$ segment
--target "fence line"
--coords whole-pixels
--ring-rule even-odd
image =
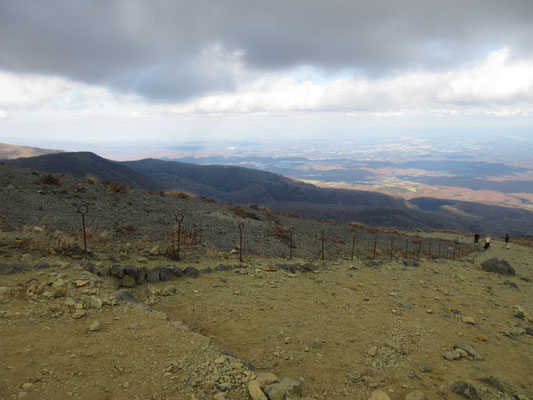
[[[472,244],[461,243],[446,239],[424,238],[411,238],[393,232],[366,232],[365,237],[361,238],[350,229],[346,231],[351,235],[351,261],[355,258],[375,260],[378,255],[380,260],[384,256],[389,260],[413,259],[420,260],[422,256],[432,259],[452,259],[463,258],[480,249]],[[181,256],[183,232],[198,236],[196,246],[201,245],[200,234],[203,230],[183,230],[182,225],[184,218],[184,214],[177,214],[173,218],[177,225],[156,226],[143,226],[142,231],[145,237],[151,235],[163,236],[169,245],[168,257],[179,261]],[[81,218],[85,258],[89,256],[86,220],[90,227],[93,220],[120,223],[127,223],[127,219],[123,215],[111,212],[89,210],[87,204],[81,204],[74,213],[66,213],[52,217],[56,223],[62,218],[67,218],[72,220]],[[347,245],[344,236],[327,237],[325,231],[321,231],[314,244],[321,249],[317,257],[321,260],[325,260],[330,244],[334,245],[336,253],[346,256]],[[288,242],[288,258],[292,260],[296,247],[298,233],[294,227],[283,227],[279,233],[271,233],[267,231],[266,237],[272,236],[277,237],[280,243]],[[246,246],[245,224],[241,221],[233,231],[217,231],[218,235],[238,235],[239,243],[238,247],[239,259],[242,263],[244,247],[249,254],[254,254],[251,246]],[[134,224],[119,226],[114,234],[130,235],[135,232],[141,232]],[[41,218],[44,214],[31,212],[18,213],[8,209],[0,218],[5,218],[7,214],[12,216]],[[280,250],[278,257],[286,258],[286,252]],[[23,221],[19,221],[22,230]],[[402,238],[405,238],[405,247],[403,243]],[[443,244],[446,251],[442,251]]]

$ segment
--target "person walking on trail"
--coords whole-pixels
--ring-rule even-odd
[[[487,235],[485,239],[484,250],[488,250],[490,246],[491,240],[490,235]]]
[[[476,232],[474,236],[474,243],[479,243],[480,236],[479,233]]]
[[[504,248],[509,249],[510,249],[510,247],[509,243],[510,237],[508,233],[506,233],[504,240]]]

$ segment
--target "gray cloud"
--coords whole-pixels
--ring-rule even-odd
[[[58,75],[93,84],[102,84],[121,92],[138,94],[152,100],[165,101],[178,101],[214,91],[231,90],[242,76],[242,70],[257,73],[306,65],[328,71],[347,70],[367,76],[381,76],[408,69],[440,69],[452,67],[484,55],[487,51],[505,46],[511,48],[516,56],[533,54],[533,2],[529,0],[506,2],[499,0],[460,0],[434,1],[420,0],[328,1],[318,0],[222,1],[200,0],[188,1],[150,0],[50,0],[0,0],[0,70]]]

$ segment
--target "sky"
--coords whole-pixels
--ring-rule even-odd
[[[533,133],[533,73],[533,0],[375,0],[371,1],[349,0],[208,0],[0,0],[0,140],[14,144],[57,145],[67,142],[101,144],[177,143],[198,140],[228,140],[329,138],[371,135],[378,131],[401,136],[410,128],[416,131],[448,130],[450,134],[481,133],[488,127],[513,135],[514,130]]]

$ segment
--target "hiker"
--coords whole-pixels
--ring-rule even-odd
[[[510,238],[508,233],[506,233],[504,240],[504,248],[509,249],[510,249],[509,242]]]
[[[479,243],[480,236],[479,233],[476,232],[474,236],[474,243]]]
[[[485,239],[484,250],[488,250],[490,246],[491,240],[490,235],[487,235]]]

